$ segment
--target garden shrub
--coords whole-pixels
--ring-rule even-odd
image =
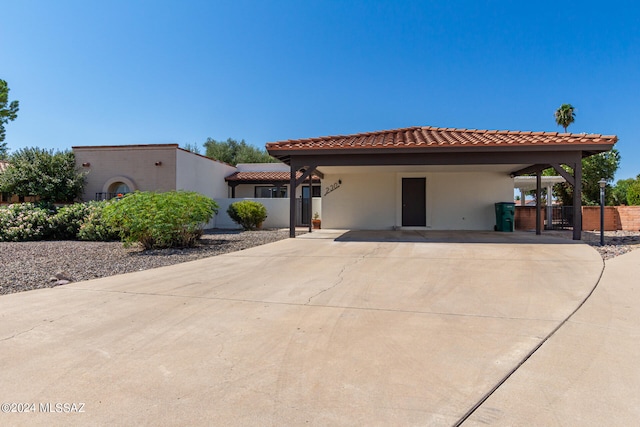
[[[103,217],[103,211],[106,206],[111,203],[116,203],[113,201],[93,201],[86,204],[87,210],[87,214],[79,228],[76,236],[79,240],[92,241],[109,241],[118,240],[120,237],[118,231],[107,224]]]
[[[629,206],[636,206],[640,205],[640,182],[635,182],[628,187],[627,192],[627,202]]]
[[[19,203],[0,208],[0,241],[26,241],[41,240],[50,236],[53,229],[50,218],[50,211],[44,208],[36,206],[32,203]]]
[[[267,211],[264,205],[256,201],[244,200],[245,201],[235,202],[230,205],[227,211],[227,213],[232,220],[244,228],[244,230],[252,230],[260,227],[261,225],[267,217]]]
[[[103,209],[103,219],[108,226],[117,229],[123,242],[127,245],[138,242],[146,249],[176,247],[193,247],[202,234],[204,227],[217,211],[218,205],[211,199],[195,192],[179,191],[173,191],[164,193],[146,192],[129,193],[119,200],[109,204]]]
[[[73,203],[59,208],[55,214],[51,219],[51,223],[53,230],[52,238],[59,240],[75,240],[82,225],[85,221],[90,211],[90,207],[88,203]]]

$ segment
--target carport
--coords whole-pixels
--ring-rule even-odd
[[[457,174],[459,170],[482,171],[491,170],[508,180],[521,175],[536,174],[536,200],[541,201],[541,174],[544,169],[552,168],[573,187],[574,240],[580,240],[582,224],[581,211],[582,173],[581,160],[586,157],[610,150],[617,141],[617,137],[597,134],[580,134],[549,132],[507,131],[427,127],[406,128],[340,136],[332,136],[275,142],[265,145],[269,154],[291,166],[290,182],[291,188],[296,188],[313,175],[323,179],[326,170],[331,168],[386,167],[405,168],[419,166],[427,170],[450,171]],[[295,238],[295,191],[290,191],[290,236]],[[541,204],[537,203],[537,234],[541,233],[540,224]],[[401,208],[403,217],[406,204],[403,199]],[[331,188],[327,187],[322,193],[330,192]],[[565,167],[572,171],[567,173]]]

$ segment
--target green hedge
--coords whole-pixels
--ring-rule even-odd
[[[103,218],[106,224],[119,232],[121,238],[125,244],[140,243],[145,249],[177,247],[192,247],[201,236],[205,225],[218,210],[218,205],[211,199],[195,192],[177,191],[165,192],[167,193],[143,192],[138,192],[127,194],[121,199],[105,207],[103,211]]]
[[[38,206],[32,203],[21,203],[0,207],[0,241],[27,241],[42,240],[48,238],[53,234],[52,215],[48,209]]]
[[[241,226],[246,230],[252,230],[261,227],[262,224],[267,217],[267,211],[265,206],[258,202],[247,200],[232,203],[227,210],[227,213],[232,220]]]
[[[20,203],[0,207],[0,241],[68,240],[87,240],[106,241],[119,239],[119,234],[105,225],[102,219],[102,211],[111,201],[101,201],[99,202],[77,203],[56,208],[48,204]]]

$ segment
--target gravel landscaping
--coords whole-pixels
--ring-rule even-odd
[[[640,247],[640,231],[625,231],[620,230],[616,231],[605,231],[604,236],[604,246],[600,246],[600,231],[583,231],[581,236],[582,241],[594,247],[600,253],[601,257],[605,260],[618,256]],[[560,231],[543,231],[544,234],[556,235],[563,238],[572,239],[574,233],[570,230],[564,230]]]
[[[70,282],[75,282],[181,263],[241,250],[281,240],[289,237],[289,229],[242,231],[215,230],[207,231],[201,240],[200,245],[194,248],[153,250],[143,251],[137,248],[126,248],[119,242],[51,241],[25,242],[0,242],[0,294],[6,294],[61,285]]]
[[[209,231],[203,237],[199,246],[195,248],[142,251],[136,248],[125,249],[120,242],[45,241],[35,242],[0,242],[0,294],[6,294],[61,285],[71,282],[75,282],[181,263],[245,249],[288,238],[289,233],[288,229],[247,231]],[[617,231],[605,233],[605,246],[600,247],[600,232],[583,232],[582,237],[583,241],[593,246],[601,255],[603,259],[609,259],[640,247],[640,232]],[[572,231],[547,231],[543,233],[571,239]]]

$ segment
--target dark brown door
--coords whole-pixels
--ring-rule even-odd
[[[402,226],[426,226],[426,178],[402,178]]]

